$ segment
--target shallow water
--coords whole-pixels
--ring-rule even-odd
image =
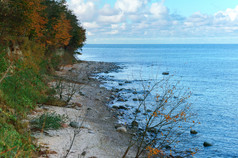
[[[104,85],[109,88],[118,87],[120,88],[141,90],[141,84],[142,80],[145,82],[152,78],[157,78],[159,79],[163,77],[162,72],[168,72],[174,76],[172,80],[181,82],[180,85],[190,88],[193,94],[190,100],[193,104],[193,110],[198,114],[198,118],[201,123],[194,128],[199,132],[196,136],[192,136],[188,133],[185,133],[186,140],[181,144],[181,148],[186,148],[199,147],[199,152],[194,156],[199,158],[214,157],[222,157],[226,158],[231,157],[238,157],[238,101],[237,97],[238,91],[238,45],[86,45],[83,49],[83,55],[78,57],[83,60],[112,62],[116,62],[124,68],[118,73],[100,74],[107,77],[109,81]],[[136,104],[129,98],[133,98],[133,94],[124,90],[122,95],[129,100],[125,104],[131,105]],[[212,143],[213,147],[204,148],[202,144],[205,141]],[[126,79],[132,82],[124,84]],[[120,105],[120,101],[113,104]],[[118,82],[124,85],[118,86]],[[128,119],[125,115],[123,119]]]

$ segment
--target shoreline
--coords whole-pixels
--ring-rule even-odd
[[[121,68],[114,63],[87,61],[79,61],[79,63],[62,67],[61,71],[56,72],[57,76],[63,78],[65,82],[75,83],[77,90],[69,103],[66,107],[61,107],[45,105],[35,110],[39,110],[45,109],[49,112],[54,112],[58,114],[69,116],[65,128],[57,130],[50,130],[43,133],[37,132],[33,133],[33,136],[37,139],[37,143],[41,148],[43,150],[49,150],[48,154],[43,154],[42,157],[47,156],[51,158],[64,157],[72,144],[72,146],[68,156],[69,157],[84,157],[113,158],[122,157],[128,146],[130,136],[130,132],[122,130],[122,132],[116,128],[121,127],[126,128],[125,126],[118,124],[118,119],[115,112],[108,106],[108,103],[117,97],[117,93],[100,86],[103,83],[97,79],[92,78],[93,75],[104,72],[112,72]],[[82,123],[73,143],[72,142],[74,135],[76,129],[69,125],[71,121],[75,122]],[[133,157],[135,150],[131,149],[127,156],[128,157]],[[42,114],[39,111],[36,115]]]

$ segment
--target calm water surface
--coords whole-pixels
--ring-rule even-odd
[[[179,80],[184,87],[189,87],[193,93],[192,99],[194,110],[198,115],[198,119],[202,123],[194,128],[199,132],[196,136],[191,136],[189,133],[186,135],[187,139],[181,146],[181,148],[187,148],[198,147],[200,151],[194,156],[200,158],[216,157],[227,158],[233,158],[238,157],[238,70],[238,45],[86,45],[83,49],[83,55],[78,57],[83,60],[95,61],[116,62],[125,68],[118,73],[103,74],[113,77],[112,81],[105,84],[106,87],[113,87],[118,86],[117,81],[121,82],[125,80],[131,80],[132,84],[123,85],[124,88],[140,88],[140,84],[136,82],[142,75],[145,80],[149,80],[152,74],[158,74],[158,78],[162,77],[161,72],[168,71],[174,75],[175,80]],[[208,148],[204,148],[202,144],[205,141],[210,142],[214,145]],[[133,104],[132,102],[128,101],[128,104]]]

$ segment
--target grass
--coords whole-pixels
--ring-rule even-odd
[[[67,119],[65,115],[61,115],[54,113],[45,113],[35,119],[31,121],[31,125],[34,126],[32,127],[38,130],[56,130],[62,127],[62,124],[65,123],[66,119]]]

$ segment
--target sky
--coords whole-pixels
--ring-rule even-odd
[[[67,0],[67,4],[72,11],[76,14],[81,24],[87,30],[87,44],[211,44],[213,43],[218,44],[222,43],[227,44],[238,44],[238,0]]]

